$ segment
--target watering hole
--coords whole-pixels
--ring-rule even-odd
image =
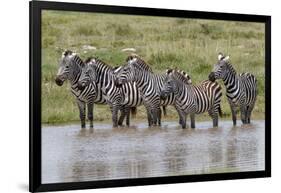
[[[196,129],[181,129],[177,122],[163,122],[162,127],[148,128],[146,122],[140,123],[135,123],[129,128],[112,128],[111,123],[94,123],[95,130],[91,131],[87,129],[81,132],[79,124],[73,125],[54,126],[42,125],[42,183],[74,182],[116,179],[137,178],[199,174],[264,170],[265,162],[265,120],[253,120],[251,125],[244,126],[239,123],[236,127],[232,127],[232,121],[219,121],[220,128],[210,128],[212,122],[196,122]]]

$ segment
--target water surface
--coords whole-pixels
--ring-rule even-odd
[[[81,131],[79,125],[51,126],[43,126],[42,131],[42,183],[74,182],[113,179],[137,178],[163,176],[231,172],[264,170],[265,160],[265,122],[254,120],[251,125],[233,127],[231,121],[220,121],[221,128],[210,128],[212,122],[196,122],[196,129],[181,129],[176,122],[163,122],[163,127],[152,128],[148,128],[146,123],[136,123],[130,128],[123,128],[113,129],[110,122],[109,124],[95,122],[95,128],[92,132],[88,129],[85,131]]]

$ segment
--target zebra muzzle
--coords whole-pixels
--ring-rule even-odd
[[[216,80],[215,75],[215,73],[213,72],[211,72],[208,77],[209,80],[213,82]]]
[[[86,84],[84,83],[78,82],[78,88],[79,90],[83,90],[85,88]]]
[[[167,97],[166,93],[162,92],[160,94],[160,98],[161,100],[165,100]]]
[[[56,77],[55,81],[58,86],[62,86],[64,81],[58,77]]]
[[[119,88],[120,87],[122,86],[121,82],[120,84],[117,78],[115,81],[114,79],[114,82],[115,86]]]

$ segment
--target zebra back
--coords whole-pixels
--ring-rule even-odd
[[[179,90],[179,92],[176,97],[178,97],[182,100],[178,101],[180,103],[179,108],[184,107],[188,106],[189,107],[191,111],[195,111],[197,113],[202,113],[208,110],[213,107],[220,110],[220,103],[222,95],[222,89],[221,87],[216,81],[214,82],[207,80],[202,81],[201,83],[197,85],[187,84],[189,82],[189,78],[183,73],[180,72],[176,70],[172,70],[167,73],[173,78],[183,85],[182,90]]]

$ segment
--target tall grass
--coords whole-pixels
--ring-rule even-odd
[[[208,20],[174,18],[160,17],[136,16],[105,14],[84,13],[61,11],[42,11],[42,123],[55,123],[73,121],[79,120],[75,99],[70,92],[68,83],[59,88],[54,82],[62,49],[70,49],[76,51],[84,59],[90,56],[96,56],[108,63],[114,65],[118,65],[123,64],[128,53],[120,51],[125,48],[135,48],[137,54],[143,57],[152,67],[155,72],[162,73],[169,67],[177,67],[189,73],[192,78],[193,83],[196,84],[208,78],[208,75],[212,69],[213,65],[217,60],[217,52],[223,52],[229,54],[233,65],[237,72],[252,72],[258,79],[258,85],[259,93],[256,105],[253,114],[255,118],[263,118],[265,109],[264,84],[265,73],[264,64],[264,25],[257,23]],[[97,105],[95,109],[95,120],[108,120],[110,117],[110,112],[107,106]],[[222,108],[226,115],[230,115],[230,109],[225,97],[223,98]],[[173,107],[168,107],[169,118],[175,118],[177,115]],[[143,108],[140,108],[138,118],[145,118],[146,114]],[[90,45],[97,48],[90,50],[83,49],[83,45]],[[199,118],[205,119],[208,115],[203,115]],[[226,117],[230,120],[230,116]]]

